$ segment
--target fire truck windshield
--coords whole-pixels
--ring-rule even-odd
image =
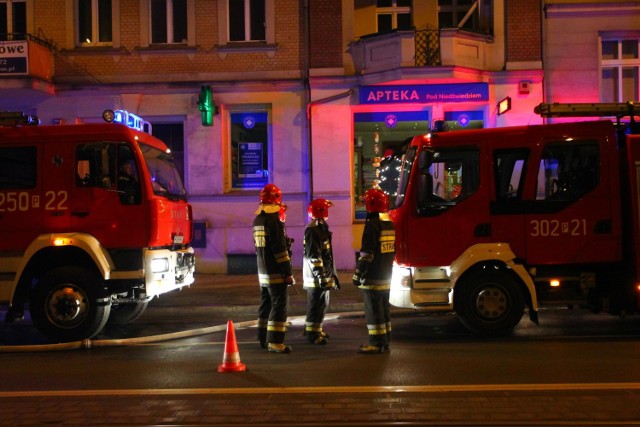
[[[177,169],[170,154],[145,144],[140,143],[140,147],[144,156],[145,161],[151,177],[152,185],[154,194],[176,200],[186,200],[186,192]]]

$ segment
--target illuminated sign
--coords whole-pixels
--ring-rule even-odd
[[[403,103],[456,102],[485,101],[489,100],[489,92],[487,83],[464,83],[459,84],[419,85],[394,85],[364,86],[360,88],[360,94],[359,98],[361,104],[384,104]]]
[[[507,112],[511,109],[511,99],[510,97],[506,97],[498,103],[497,114],[499,115],[503,114]]]

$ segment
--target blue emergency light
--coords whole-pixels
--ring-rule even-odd
[[[123,109],[116,110],[105,110],[103,113],[103,118],[106,122],[111,123],[118,123],[123,124],[133,129],[147,133],[151,133],[151,124],[140,117]]]

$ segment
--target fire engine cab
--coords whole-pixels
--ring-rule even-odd
[[[12,321],[23,316],[24,310],[28,307],[34,325],[45,335],[55,341],[73,341],[94,337],[107,323],[126,324],[141,316],[151,298],[194,283],[195,253],[190,246],[192,214],[180,176],[164,143],[143,130],[149,125],[139,117],[122,110],[106,110],[103,118],[112,123],[39,126],[37,118],[19,113],[0,113],[0,262],[0,304],[9,305],[5,321]]]
[[[554,306],[584,307],[621,315],[638,311],[640,274],[640,215],[638,204],[640,193],[640,137],[634,117],[640,115],[640,104],[540,104],[535,111],[545,117],[600,117],[579,122],[435,133],[414,137],[403,157],[397,197],[391,215],[396,227],[396,263],[393,274],[390,301],[394,306],[432,311],[455,311],[467,329],[479,334],[494,335],[509,333],[519,323],[527,306],[530,319],[537,323],[540,308]]]

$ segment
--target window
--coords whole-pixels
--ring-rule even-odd
[[[479,28],[479,14],[476,0],[438,0],[438,22],[439,28],[454,28],[458,27],[462,24],[464,24],[460,27],[466,30],[473,31]],[[464,20],[467,14],[473,7],[474,10],[469,18]]]
[[[180,175],[182,182],[185,182],[184,145],[184,127],[183,123],[155,123],[154,121],[152,128],[152,135],[163,141],[171,151],[174,163]]]
[[[527,160],[529,156],[529,149],[520,149],[516,150],[510,149],[508,150],[495,150],[494,157],[495,191],[497,200],[517,200],[521,199],[524,185],[525,169]]]
[[[33,188],[36,186],[37,174],[37,148],[33,147],[12,147],[0,148],[0,189],[22,189]]]
[[[636,101],[640,100],[640,54],[640,38],[616,38],[612,39],[604,38],[601,41],[601,78],[600,97],[602,102],[619,102]]]
[[[412,28],[411,0],[377,0],[376,16],[377,20],[377,32],[388,32],[394,30],[408,30]]]
[[[150,11],[151,44],[164,44],[187,43],[188,35],[187,30],[188,26],[187,11],[187,0],[151,0]]]
[[[451,149],[426,150],[420,153],[419,163],[427,166],[419,171],[418,196],[418,212],[423,215],[431,216],[440,214],[477,191],[479,184],[479,152],[474,149],[467,150]]]
[[[228,0],[229,41],[266,41],[266,17],[265,0]]]
[[[0,41],[15,40],[23,40],[27,32],[26,21],[26,0],[0,0]]]
[[[231,112],[230,117],[232,189],[259,189],[268,183],[269,177],[270,140],[269,123],[269,112],[262,110]]]
[[[429,130],[430,115],[428,111],[415,111],[411,112],[363,112],[354,114],[354,186],[353,191],[354,197],[355,219],[366,219],[366,210],[361,198],[369,188],[379,188],[389,196],[390,207],[394,208],[396,199],[400,172],[402,165],[402,157],[409,144],[412,137],[418,134]]]
[[[112,0],[77,0],[77,12],[78,44],[82,46],[88,46],[111,45],[113,41],[112,26]]]
[[[573,201],[595,188],[599,181],[599,168],[598,148],[596,142],[567,145],[549,145],[544,149],[538,170],[536,192],[536,200]]]

